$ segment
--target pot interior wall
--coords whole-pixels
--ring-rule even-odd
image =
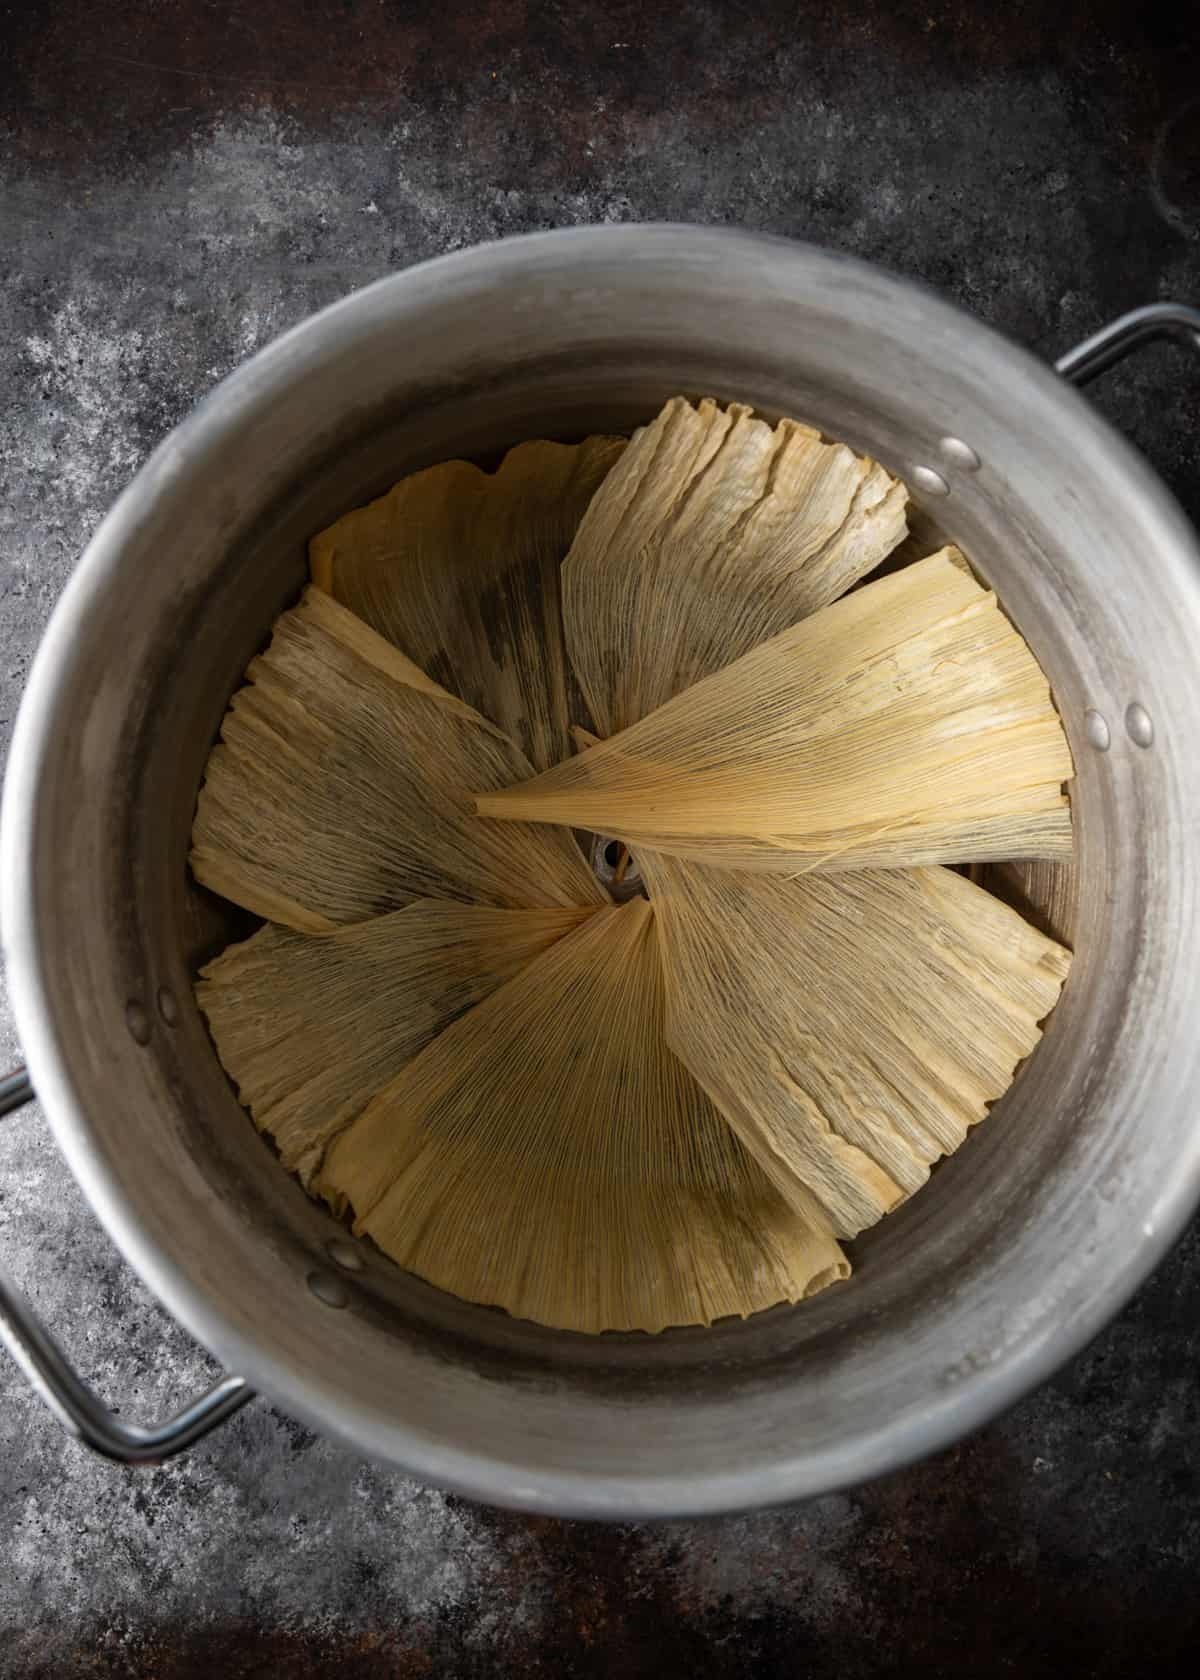
[[[808,1493],[876,1471],[943,1439],[1000,1404],[1140,1274],[1131,1221],[1151,1239],[1161,1191],[1146,1150],[1195,1178],[1198,1143],[1172,1093],[1195,1063],[1195,964],[1169,994],[1162,974],[1196,946],[1197,904],[1171,857],[1197,806],[1167,716],[1200,726],[1195,679],[1181,699],[1178,675],[1200,634],[1194,593],[1183,608],[1150,475],[1050,377],[919,293],[810,252],[801,286],[788,248],[698,235],[706,264],[689,271],[664,233],[664,253],[630,280],[627,259],[548,258],[548,276],[526,257],[477,257],[468,296],[405,277],[344,306],[343,327],[286,339],[188,423],[110,520],[69,628],[41,749],[32,908],[47,1015],[53,1018],[60,1137],[106,1220],[151,1283],[195,1333],[287,1407],[421,1473],[499,1501],[594,1512],[712,1508]],[[407,472],[457,454],[483,459],[524,438],[629,430],[677,391],[751,402],[766,415],[797,414],[908,475],[948,431],[968,437],[985,465],[956,479],[936,518],[993,585],[1050,676],[1075,753],[1080,882],[1076,968],[1043,1042],[1004,1101],[919,1195],[854,1245],[855,1277],[809,1303],[702,1330],[586,1338],[553,1332],[445,1297],[363,1247],[364,1271],[342,1275],[350,1304],[331,1309],[308,1286],[346,1232],[285,1174],[236,1101],[191,998],[196,965],[246,926],[189,883],[185,860],[197,789],[224,707],[275,616],[300,590],[308,536]],[[1119,721],[1135,697],[1162,720],[1154,752],[1130,746]],[[1099,755],[1085,741],[1088,706],[1110,718],[1114,750]],[[149,1043],[129,1033],[129,1004],[150,1015]],[[730,297],[757,298],[728,332]],[[1186,1045],[1166,1072],[1155,1045]]]

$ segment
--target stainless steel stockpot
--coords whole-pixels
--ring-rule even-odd
[[[1119,323],[1052,369],[922,288],[833,253],[766,238],[693,227],[627,226],[539,235],[459,253],[382,281],[300,325],[232,375],[165,441],[120,499],[92,541],[48,628],[21,710],[4,796],[3,919],[9,982],[33,1087],[92,1205],[133,1266],[181,1322],[237,1374],[162,1427],[137,1430],[107,1413],[10,1289],[0,1295],[6,1339],[66,1422],[108,1453],[143,1460],[178,1449],[259,1389],[310,1424],[419,1476],[494,1503],[571,1514],[626,1517],[723,1510],[818,1493],[889,1470],[979,1424],[1053,1369],[1113,1314],[1172,1241],[1200,1195],[1200,563],[1195,534],[1151,470],[1063,376],[1082,378],[1144,337],[1169,332],[1200,344],[1200,314],[1161,304]],[[356,1243],[285,1175],[236,1102],[191,997],[195,963],[229,937],[217,907],[189,884],[185,857],[196,792],[225,704],[275,615],[299,589],[309,534],[411,470],[453,455],[486,456],[523,438],[633,427],[677,391],[711,394],[802,417],[884,461],[992,582],[1050,676],[1075,753],[1080,874],[1076,969],[1043,1043],[995,1114],[912,1202],[856,1243],[854,1279],[807,1304],[704,1330],[588,1338],[550,1331],[445,1297]],[[0,1089],[0,1107],[28,1092],[19,1076]]]

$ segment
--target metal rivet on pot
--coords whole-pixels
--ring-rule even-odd
[[[944,458],[954,466],[965,472],[976,472],[980,466],[980,458],[972,447],[963,440],[953,435],[941,438],[939,447]]]
[[[345,1308],[349,1302],[349,1295],[345,1286],[338,1278],[324,1271],[314,1270],[308,1274],[307,1282],[310,1292],[324,1305],[338,1309]]]
[[[1125,726],[1130,739],[1139,747],[1148,748],[1152,744],[1154,737],[1154,729],[1153,722],[1144,706],[1137,702],[1133,702],[1128,707],[1125,714]]]
[[[928,495],[941,497],[949,494],[949,486],[945,478],[936,470],[926,465],[917,465],[912,470],[912,481]]]
[[[1084,715],[1084,728],[1087,741],[1097,751],[1104,752],[1109,749],[1111,738],[1109,726],[1103,715],[1095,709],[1088,709]]]
[[[135,1041],[143,1046],[149,1042],[151,1035],[151,1026],[147,1013],[139,1002],[132,1000],[126,1004],[125,1013],[128,1030]]]
[[[159,989],[157,996],[159,1012],[166,1025],[173,1026],[178,1022],[179,1016],[178,1006],[173,993],[165,986]]]
[[[362,1272],[365,1268],[365,1263],[359,1250],[350,1243],[341,1239],[333,1239],[326,1246],[331,1259],[338,1265],[349,1272]]]

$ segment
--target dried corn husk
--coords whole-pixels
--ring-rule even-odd
[[[802,871],[1070,854],[1072,823],[1062,783],[1073,774],[1071,756],[1044,677],[1025,643],[1000,612],[993,594],[976,584],[956,550],[950,549],[862,587],[703,680],[625,731],[519,787],[483,794],[477,807],[482,815],[571,825],[611,834],[637,849],[650,848],[720,866],[794,874]]]
[[[977,883],[1018,911],[1028,921],[1052,938],[1069,947],[1074,946],[1078,891],[1078,869],[1074,858],[1064,862],[1037,860],[978,865]]]
[[[849,1270],[821,1217],[795,1211],[776,1192],[663,1042],[662,976],[649,905],[639,900],[598,912],[435,1039],[331,1145],[319,1186],[336,1204],[348,1199],[363,1230],[401,1265],[465,1299],[502,1306],[517,1316],[575,1330],[655,1329],[749,1312],[810,1293]]]
[[[547,768],[568,754],[568,718],[559,591],[559,567],[588,503],[626,444],[624,438],[593,437],[576,447],[538,440],[511,449],[494,474],[461,460],[444,463],[400,481],[386,496],[350,513],[311,540],[310,559],[313,580],[398,647],[420,667],[502,729],[520,746],[536,769]]]
[[[247,685],[236,693],[222,725],[222,743],[210,755],[193,831],[192,869],[202,884],[260,915],[300,931],[318,932],[385,912],[426,896],[515,908],[583,906],[608,902],[570,834],[528,827],[515,834],[473,815],[472,787],[502,785],[529,772],[529,763],[501,731],[425,676],[399,651],[326,594],[310,586],[298,606],[279,617],[268,649],[249,667]]]
[[[505,910],[420,900],[396,912],[316,936],[269,925],[202,968],[196,994],[221,1060],[260,1130],[273,1135],[284,1165],[309,1185],[329,1142],[440,1030],[514,976],[528,961],[596,912],[582,909]]]
[[[563,616],[572,663],[600,734],[612,735],[788,626],[834,600],[883,559],[905,537],[907,490],[881,467],[840,444],[825,444],[814,430],[785,419],[772,428],[744,406],[674,399],[633,440],[590,504],[563,567]]]
[[[932,1161],[953,1150],[1011,1082],[1018,1064],[1034,1047],[1068,971],[1070,954],[996,899],[950,869],[861,870],[833,877],[743,876],[641,851],[637,856],[655,906],[667,979],[667,1041],[713,1099],[784,1196],[795,1183],[816,1194],[839,1236],[852,1236],[925,1181]],[[827,1148],[829,1138],[844,1139],[873,1170],[840,1182],[813,1170],[814,1148]],[[890,1200],[879,1192],[880,1173],[895,1186]]]

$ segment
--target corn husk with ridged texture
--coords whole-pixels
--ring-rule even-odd
[[[998,900],[949,869],[867,870],[834,876],[747,877],[641,851],[638,857],[655,905],[667,976],[667,1041],[707,1091],[785,1197],[793,1184],[817,1195],[839,1236],[852,1236],[924,1183],[933,1161],[957,1148],[970,1128],[1009,1086],[1019,1063],[1035,1046],[1069,969],[1070,954]],[[818,1148],[829,1158],[833,1139],[850,1146],[870,1170],[816,1176],[813,1159]]]
[[[647,847],[723,867],[779,873],[1070,854],[1072,822],[1062,783],[1074,773],[1069,748],[1038,663],[988,591],[975,582],[956,550],[948,549],[893,575],[865,585],[688,689],[626,730],[521,786],[482,795],[476,808],[486,816],[571,825],[611,834],[637,849]]]
[[[421,900],[393,913],[320,935],[269,925],[203,967],[196,993],[222,1063],[259,1128],[274,1137],[284,1165],[309,1185],[329,1142],[440,1030],[512,977],[532,959],[595,912],[581,909],[506,910]]]
[[[399,651],[326,594],[310,586],[299,604],[278,618],[269,648],[249,666],[249,683],[236,693],[222,724],[222,742],[210,754],[193,830],[192,869],[201,883],[257,914],[300,931],[318,932],[390,911],[421,897],[445,898],[514,908],[583,906],[608,902],[570,833],[526,827],[516,836],[499,823],[478,821],[470,791],[482,784],[497,787],[529,773],[529,762],[499,729],[433,682]]]
[[[879,465],[787,418],[773,427],[743,406],[674,398],[635,437],[590,503],[563,567],[563,619],[572,664],[600,734],[610,736],[790,625],[835,599],[881,562],[905,536],[907,491]]]
[[[560,565],[592,496],[625,446],[624,438],[594,437],[577,446],[535,440],[512,448],[493,474],[464,461],[450,461],[403,479],[385,496],[345,516],[310,541],[312,579],[389,640],[431,676],[501,728],[520,746],[536,770],[547,768],[567,755],[569,722],[560,609]]]
[[[655,1329],[747,1313],[810,1293],[849,1271],[825,1221],[785,1203],[663,1042],[663,982],[650,905],[639,900],[596,913],[435,1039],[331,1145],[319,1184],[334,1203],[350,1202],[357,1225],[401,1265],[464,1299],[501,1306],[516,1316],[579,1331]]]
[[[1064,862],[1042,860],[1020,861],[978,865],[976,878],[981,886],[1018,911],[1024,918],[1049,936],[1070,947],[1074,946],[1079,882],[1077,863],[1073,858]]]

